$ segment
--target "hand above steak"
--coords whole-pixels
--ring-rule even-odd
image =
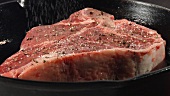
[[[163,61],[165,57],[165,45],[166,43],[156,31],[145,27],[125,19],[118,20],[114,20],[114,16],[104,12],[94,9],[90,8],[86,8],[72,14],[68,19],[64,20],[52,25],[40,26],[32,28],[27,34],[21,45],[21,47],[19,51],[7,59],[5,61],[0,67],[1,76],[23,79],[31,80],[46,81],[69,81],[73,82],[78,81],[105,80],[122,80],[126,79],[131,78],[138,75],[144,74],[151,71]]]

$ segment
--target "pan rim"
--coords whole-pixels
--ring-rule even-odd
[[[147,2],[136,0],[117,0],[121,2],[121,1],[128,2],[132,2],[133,3],[142,5],[152,7],[161,9],[165,10],[170,11],[170,8],[169,8],[159,5]]]

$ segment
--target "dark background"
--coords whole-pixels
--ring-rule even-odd
[[[163,6],[169,8],[170,8],[170,0],[135,0],[138,1],[142,1],[151,3]],[[0,4],[2,2],[10,1],[12,0],[0,0]]]

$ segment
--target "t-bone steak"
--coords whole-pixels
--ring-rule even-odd
[[[74,13],[67,19],[51,25],[47,25],[35,27],[28,31],[26,36],[22,43],[19,51],[4,61],[0,68],[0,72],[1,76],[21,79],[43,81],[64,81],[75,82],[80,81],[103,80],[124,80],[139,75],[147,73],[151,71],[163,61],[165,57],[165,47],[166,43],[156,31],[130,21],[125,19],[115,20],[113,15],[91,8],[86,8]]]

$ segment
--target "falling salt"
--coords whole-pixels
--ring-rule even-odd
[[[11,41],[7,39],[8,40],[4,40],[0,41],[0,45],[3,45],[7,43],[11,42]]]

